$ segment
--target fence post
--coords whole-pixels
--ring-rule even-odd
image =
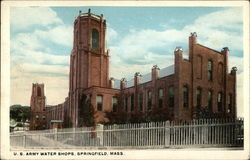
[[[104,142],[103,144],[103,140],[104,128],[102,124],[97,124],[96,129],[97,134],[97,138],[99,138],[99,145],[102,146],[103,146]]]
[[[23,148],[27,147],[26,146],[26,135],[23,135]]]
[[[54,128],[54,134],[55,132],[54,140],[57,141],[57,128]]]
[[[166,121],[165,126],[165,147],[169,147],[170,145],[170,122],[168,121]]]

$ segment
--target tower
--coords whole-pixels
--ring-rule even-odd
[[[46,115],[45,102],[46,98],[44,92],[44,84],[33,83],[32,86],[32,92],[30,104],[31,108],[31,113],[30,126],[30,130],[34,130],[45,129],[46,119]]]
[[[70,60],[70,78],[69,80],[70,92],[74,92],[75,90],[80,88],[85,89],[94,86],[104,87],[108,87],[109,78],[108,74],[109,64],[109,57],[108,52],[105,51],[105,39],[106,21],[104,20],[102,15],[100,16],[92,14],[89,9],[89,13],[81,13],[81,10],[78,16],[75,20],[74,25],[74,36],[73,49],[71,53]]]
[[[92,14],[89,9],[88,13],[83,13],[82,14],[80,10],[78,17],[74,20],[74,32],[73,30],[74,37],[73,48],[70,57],[70,63],[69,86],[69,92],[70,110],[69,117],[72,117],[73,126],[77,126],[77,121],[79,107],[81,99],[81,95],[82,91],[94,86],[96,87],[109,88],[109,55],[108,51],[105,51],[105,42],[106,22],[103,18],[103,15],[100,16]]]

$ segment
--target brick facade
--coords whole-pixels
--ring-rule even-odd
[[[207,108],[214,113],[224,113],[231,117],[236,117],[236,68],[233,68],[228,74],[228,59],[229,49],[226,47],[219,52],[197,43],[197,37],[196,33],[191,33],[189,40],[189,59],[183,59],[183,52],[181,47],[176,47],[174,54],[175,56],[174,65],[161,69],[154,65],[150,74],[142,75],[136,72],[133,80],[127,82],[125,78],[119,81],[109,77],[109,52],[105,50],[105,43],[106,21],[100,16],[92,14],[89,9],[89,13],[79,13],[79,16],[75,19],[74,26],[74,39],[73,48],[70,57],[69,90],[68,96],[62,104],[46,108],[47,122],[47,127],[51,127],[50,120],[65,120],[66,117],[70,119],[73,127],[78,127],[80,119],[84,118],[81,114],[81,110],[85,107],[82,102],[86,102],[86,98],[82,99],[85,94],[94,108],[94,118],[97,123],[108,121],[104,113],[109,111],[120,112],[146,114],[150,111],[162,108],[167,111],[167,116],[172,120],[190,120],[195,118],[195,112],[197,108]],[[32,112],[36,112],[34,96],[32,91]]]

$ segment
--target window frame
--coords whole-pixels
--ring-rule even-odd
[[[182,90],[183,96],[183,98],[182,96],[183,100],[183,107],[185,108],[189,108],[189,88],[187,84],[185,85],[184,85],[182,89],[184,90]]]
[[[103,95],[97,95],[96,98],[96,107],[97,111],[103,111]],[[98,97],[101,97],[101,103],[98,103]],[[101,104],[101,109],[100,109],[98,104]]]

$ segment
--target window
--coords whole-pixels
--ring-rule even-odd
[[[208,91],[208,107],[209,111],[212,111],[212,91]]]
[[[197,108],[200,108],[201,106],[201,88],[197,88],[196,91],[196,102]]]
[[[208,61],[208,81],[212,81],[213,77],[213,62],[212,61]]]
[[[232,94],[229,94],[228,97],[228,111],[226,112],[231,113],[232,111],[232,104],[233,106],[232,102],[233,98]]]
[[[43,114],[43,120],[45,120],[45,116]]]
[[[168,98],[169,96],[168,101],[168,106],[171,108],[175,107],[174,106],[174,88],[172,87],[171,86],[168,90]]]
[[[117,101],[117,97],[113,97],[112,100],[112,102],[113,112],[117,112],[118,110],[117,106],[118,108]]]
[[[183,107],[188,107],[189,100],[188,97],[189,99],[188,88],[187,86],[184,86],[183,89]]]
[[[103,99],[104,98],[100,95],[98,95],[97,98],[96,102],[97,100],[97,109],[98,111],[102,111]]]
[[[36,119],[40,118],[38,117],[40,116],[36,115]]]
[[[161,108],[163,107],[163,89],[159,89],[158,92],[158,107]]]
[[[150,110],[151,110],[152,106],[152,93],[153,92],[149,91],[147,93],[147,109]]]
[[[219,63],[218,70],[218,79],[220,84],[224,83],[223,82],[223,78],[224,76],[223,73],[223,64],[221,63]]]
[[[128,98],[127,95],[124,99],[124,104],[125,110],[127,113],[128,109]]]
[[[218,112],[221,112],[222,110],[222,93],[220,93],[222,92],[218,93],[217,102]]]
[[[92,49],[98,49],[99,45],[99,34],[98,30],[94,29],[92,31]]]
[[[197,67],[196,71],[197,75],[197,79],[201,79],[202,77],[202,58],[199,54],[199,56],[197,56]]]
[[[131,102],[130,100],[131,104],[130,106],[131,108],[130,107],[131,112],[134,111],[134,94],[132,94],[130,98],[131,98]]]
[[[141,92],[138,97],[138,101],[139,111],[143,111],[143,94]]]
[[[41,96],[41,88],[39,87],[37,87],[37,96]]]

